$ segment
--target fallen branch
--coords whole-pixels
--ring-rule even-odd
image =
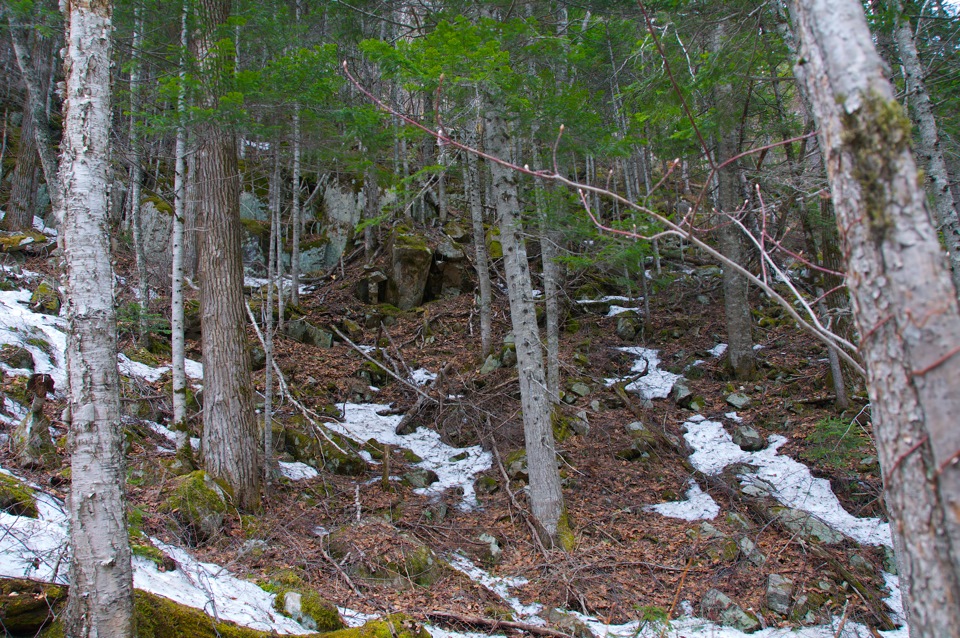
[[[525,632],[530,634],[558,638],[572,638],[571,634],[564,633],[559,631],[524,623],[496,619],[462,615],[449,612],[431,611],[424,614],[429,618],[444,621],[458,623],[475,627],[480,627],[495,631],[505,629]]]
[[[528,527],[535,542],[542,554],[546,557],[548,553],[537,530],[536,526],[525,511],[519,504],[510,489],[510,480],[502,462],[498,448],[494,442],[491,447],[500,472],[504,482],[505,490],[509,498],[511,504],[517,511]]]

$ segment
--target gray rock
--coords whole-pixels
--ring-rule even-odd
[[[448,237],[454,241],[454,242],[461,243],[469,239],[470,235],[469,231],[463,226],[456,222],[450,222],[445,226],[444,230]]]
[[[551,623],[558,629],[572,638],[596,638],[596,636],[584,622],[574,615],[557,609],[550,609],[547,615],[547,620]]]
[[[704,595],[701,601],[701,613],[707,619],[725,626],[732,627],[747,634],[757,631],[760,627],[760,623],[754,615],[744,611],[741,607],[737,605],[727,596],[716,589],[710,589]]]
[[[780,614],[785,615],[789,613],[794,587],[794,582],[790,579],[779,574],[769,574],[766,592],[767,606],[772,610]]]
[[[512,346],[506,346],[501,353],[501,365],[504,367],[514,367],[517,363],[516,349]]]
[[[412,487],[417,488],[425,488],[439,480],[438,475],[432,470],[421,468],[416,468],[403,475],[403,480]]]
[[[893,575],[898,575],[898,567],[895,555],[891,547],[883,546],[883,551],[884,555],[883,562],[883,570]]]
[[[741,491],[746,495],[760,498],[770,496],[774,491],[773,486],[768,482],[753,476],[743,477]]]
[[[578,381],[571,385],[570,388],[571,392],[581,397],[586,396],[592,392],[590,386],[583,382]]]
[[[326,245],[320,246],[312,246],[301,251],[300,256],[300,271],[303,275],[310,276],[318,276],[329,270],[326,266]]]
[[[34,362],[33,357],[30,351],[20,346],[16,346],[11,344],[5,344],[0,349],[0,361],[1,361],[12,368],[34,370]]]
[[[492,354],[487,357],[484,363],[481,367],[479,373],[483,375],[489,374],[494,371],[501,367],[501,360]]]
[[[778,519],[785,528],[807,540],[814,540],[826,544],[837,544],[842,542],[847,538],[842,534],[834,530],[821,521],[805,511],[784,507],[774,507],[770,509],[770,514]]]
[[[423,237],[412,234],[399,233],[392,239],[390,255],[391,263],[390,278],[387,291],[387,301],[402,310],[410,310],[422,304],[433,255],[431,249],[427,246]]]
[[[675,404],[681,407],[688,407],[694,398],[694,394],[686,384],[681,381],[677,381],[671,390],[671,398]]]
[[[702,539],[709,540],[723,538],[726,536],[714,526],[708,522],[703,522],[700,527],[700,535]]]
[[[333,340],[333,334],[329,332],[316,327],[303,319],[296,319],[298,320],[288,321],[284,324],[284,333],[294,340],[304,344],[324,348],[331,348]]]
[[[727,396],[725,400],[728,404],[739,410],[745,408],[750,405],[751,399],[745,395],[740,393],[734,393]]]
[[[874,573],[875,569],[872,563],[859,554],[853,554],[850,558],[849,562],[851,567],[860,573],[872,575]]]
[[[267,221],[268,218],[266,208],[255,195],[247,191],[242,191],[239,199],[240,209],[240,213],[241,219],[248,219],[260,221]]]
[[[756,567],[760,567],[765,563],[766,558],[759,550],[754,542],[746,536],[737,539],[737,546],[750,563]]]
[[[729,512],[725,518],[727,523],[737,527],[746,531],[752,529],[754,526],[750,521],[740,514],[736,512]]]
[[[625,313],[618,317],[616,331],[616,335],[625,341],[634,341],[641,328],[641,321],[630,313]]]
[[[587,413],[584,409],[575,414],[575,418],[570,420],[570,426],[574,433],[579,436],[586,436],[590,430],[590,426]]]
[[[435,252],[435,256],[438,261],[452,261],[456,262],[465,260],[465,254],[462,248],[455,244],[453,241],[445,239],[446,240],[441,241]]]
[[[752,452],[761,450],[766,447],[766,440],[753,427],[742,425],[735,428],[732,436],[733,442],[739,446],[742,450]]]

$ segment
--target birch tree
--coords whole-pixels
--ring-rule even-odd
[[[65,635],[71,638],[122,637],[134,635],[131,558],[124,503],[125,470],[122,449],[114,292],[107,221],[111,94],[110,88],[112,9],[110,1],[75,1],[68,4],[67,27],[65,127],[61,147],[60,178],[64,195],[63,247],[67,270],[67,314],[69,325],[67,359],[71,415],[70,438],[72,476],[70,510],[71,585],[64,620]]]
[[[918,175],[911,144],[911,125],[884,74],[883,64],[874,47],[861,4],[856,0],[791,0],[790,8],[801,47],[795,71],[813,106],[844,251],[856,325],[861,335],[860,349],[867,368],[874,432],[884,477],[886,499],[902,582],[905,586],[911,637],[928,638],[960,635],[960,467],[957,463],[960,437],[955,418],[960,409],[960,309]]]

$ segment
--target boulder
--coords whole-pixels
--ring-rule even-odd
[[[760,623],[754,615],[745,611],[728,597],[717,589],[710,589],[704,595],[701,601],[701,614],[707,619],[722,625],[732,627],[745,633],[752,633],[760,629]]]
[[[395,233],[391,241],[390,256],[390,277],[387,290],[387,301],[401,310],[410,310],[422,304],[433,255],[431,250],[422,237],[411,233],[399,231]]]
[[[172,266],[172,254],[170,246],[170,241],[173,222],[173,210],[168,203],[159,198],[149,198],[141,202],[141,237],[144,259],[149,280],[153,286],[169,286],[171,278]]]
[[[33,357],[30,351],[20,346],[16,346],[11,344],[4,344],[0,349],[0,361],[10,367],[17,369],[26,369],[32,371],[34,370],[34,362]]]
[[[642,329],[642,322],[636,314],[632,313],[624,313],[618,316],[616,330],[616,335],[625,341],[634,341],[637,335]]]
[[[761,450],[766,447],[766,441],[753,427],[742,425],[735,428],[732,437],[733,442],[739,446],[744,451],[752,452]]]
[[[488,533],[482,533],[478,538],[479,542],[483,543],[485,546],[480,556],[487,565],[494,565],[498,563],[502,556],[502,550],[496,537]]]
[[[56,284],[46,280],[41,282],[33,292],[30,301],[30,307],[37,312],[55,316],[59,315],[61,304],[58,290]]]
[[[766,561],[766,557],[761,553],[754,542],[746,536],[737,539],[737,545],[741,552],[747,559],[750,563],[756,567],[762,567]]]
[[[0,616],[6,636],[32,636],[41,635],[41,629],[53,621],[60,602],[65,600],[67,592],[65,587],[22,579],[1,579],[0,584]]]
[[[439,480],[438,475],[432,470],[421,468],[416,468],[403,475],[403,482],[414,488],[425,488]]]
[[[304,344],[322,348],[331,348],[333,341],[333,333],[320,329],[301,318],[294,320],[285,322],[284,327],[284,333],[294,340]]]
[[[827,544],[837,544],[843,542],[846,538],[843,534],[833,529],[826,524],[807,512],[786,507],[770,507],[770,514],[778,520],[780,524],[790,531],[807,540],[812,540]]]
[[[336,265],[345,252],[353,237],[355,228],[362,218],[365,198],[362,192],[355,192],[352,184],[342,184],[335,182],[326,186],[323,192],[323,231],[326,236],[323,270],[328,270]],[[381,205],[388,203],[382,199]]]
[[[500,359],[491,353],[486,359],[478,372],[482,375],[486,375],[498,369],[502,366]]]
[[[284,451],[297,461],[305,463],[316,468],[323,468],[335,474],[349,476],[360,476],[367,471],[367,463],[353,448],[350,442],[343,437],[333,432],[327,432],[325,436],[313,431],[314,426],[300,418],[293,418],[287,425],[283,431]]]
[[[750,405],[751,399],[747,396],[741,393],[732,393],[725,398],[726,403],[740,411]]]
[[[160,506],[161,511],[171,513],[180,524],[184,539],[189,545],[196,545],[211,539],[222,530],[227,508],[227,495],[223,488],[203,471],[199,470],[174,480],[173,490]]]
[[[767,606],[772,610],[783,615],[788,615],[791,605],[794,587],[794,582],[790,579],[779,574],[769,574],[766,592],[766,598]]]

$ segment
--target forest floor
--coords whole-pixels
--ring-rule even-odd
[[[841,414],[833,406],[826,351],[766,301],[755,296],[758,377],[747,384],[730,381],[721,358],[711,354],[724,335],[720,278],[708,268],[665,262],[663,275],[653,275],[650,310],[641,335],[629,342],[616,336],[618,318],[565,298],[566,317],[560,339],[567,417],[586,416],[590,432],[558,441],[568,518],[575,534],[571,550],[545,549],[531,534],[522,482],[504,480],[507,462],[523,443],[516,368],[504,367],[480,375],[479,322],[472,293],[433,301],[410,312],[391,313],[390,325],[373,327],[372,310],[353,295],[361,268],[356,262],[322,281],[311,281],[299,307],[309,322],[320,327],[355,324],[351,339],[360,346],[380,346],[399,371],[448,369],[442,388],[419,386],[437,401],[422,407],[414,424],[435,431],[453,448],[477,447],[492,454],[485,485],[472,506],[459,489],[427,494],[399,480],[381,481],[385,466],[371,461],[360,477],[324,473],[302,480],[278,479],[254,521],[233,511],[220,534],[189,551],[199,560],[222,565],[241,578],[262,582],[290,570],[336,605],[369,614],[402,611],[425,623],[440,624],[434,611],[475,618],[524,620],[524,605],[540,604],[544,610],[528,616],[550,620],[549,608],[577,611],[607,625],[697,614],[706,591],[717,588],[760,618],[764,627],[816,625],[844,618],[877,629],[890,629],[883,569],[891,564],[884,548],[847,541],[829,545],[811,542],[764,518],[737,487],[736,469],[712,477],[691,467],[685,427],[697,413],[665,398],[646,401],[634,394],[617,394],[606,380],[628,378],[635,358],[619,348],[641,345],[657,351],[662,369],[687,376],[686,384],[704,402],[699,414],[733,429],[737,417],[764,436],[785,436],[778,453],[808,465],[815,476],[827,479],[844,510],[857,517],[886,517],[864,394],[854,395],[854,407]],[[276,338],[277,360],[293,395],[322,415],[373,392],[359,373],[369,367],[359,351],[338,339],[327,349]],[[129,449],[128,500],[144,532],[168,544],[184,545],[182,530],[161,506],[172,480],[165,440],[142,428]],[[432,582],[418,584],[416,575],[380,581],[368,574],[388,557],[401,557],[421,545],[448,562],[461,555],[495,575],[521,579],[508,589],[516,604],[456,569],[440,569]],[[703,521],[664,516],[649,507],[686,498],[692,480],[719,505],[719,514],[708,520],[718,534],[704,532]],[[769,611],[766,595],[769,574],[787,575],[795,584],[795,602],[803,594],[820,602],[794,618]],[[153,384],[141,378],[124,384],[125,402],[139,405],[146,396],[155,407],[150,419],[166,423],[171,413],[162,378]],[[415,406],[419,395],[410,386],[388,378],[378,382],[373,401],[400,415]],[[637,421],[680,445],[659,447],[645,458],[624,460],[633,440],[627,425]],[[494,286],[494,350],[509,331],[506,295]],[[67,495],[63,474],[16,471],[58,497]],[[390,452],[389,474],[396,478],[413,469],[416,461],[396,446]],[[273,418],[284,424],[299,413],[290,402],[278,398]],[[736,410],[726,402],[732,392],[749,397],[749,404]],[[45,408],[55,423],[64,404],[60,395]],[[569,282],[567,290],[604,287],[583,279]],[[23,267],[51,274],[48,263],[39,259]],[[495,538],[503,553],[494,559],[484,533]],[[15,463],[3,446],[0,467],[13,468]],[[200,360],[200,342],[189,343],[188,357]],[[588,390],[583,397],[571,390],[579,381]],[[259,392],[263,390],[264,372],[254,373]],[[332,542],[349,546],[333,557]],[[741,541],[750,540],[763,561]],[[120,347],[133,345],[125,331]],[[154,301],[159,313],[166,300]]]

